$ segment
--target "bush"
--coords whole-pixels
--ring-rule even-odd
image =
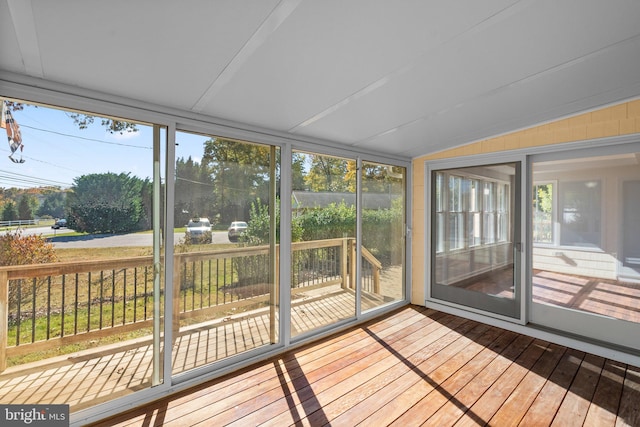
[[[303,231],[302,237],[304,241],[320,240],[325,239],[347,237],[355,237],[356,227],[356,209],[354,205],[347,205],[344,201],[339,204],[333,203],[324,208],[306,210],[299,218]]]
[[[58,260],[53,245],[40,235],[23,235],[21,229],[14,232],[8,232],[0,237],[0,265],[5,266],[33,264],[42,264],[56,262]],[[10,286],[9,295],[9,310],[16,309],[18,302],[18,286],[22,296],[33,295],[31,282],[20,279],[13,282],[14,286]],[[36,292],[38,292],[45,279],[40,280],[42,281],[36,283]],[[25,297],[21,297],[21,303],[25,303]]]
[[[259,198],[252,203],[250,208],[248,225],[247,229],[243,234],[241,241],[251,246],[265,245],[269,243],[270,221],[268,204],[263,204]],[[303,232],[300,220],[299,218],[292,218],[292,228],[291,230],[293,242],[301,240]],[[275,210],[276,224],[276,243],[280,243],[280,199],[277,197]]]

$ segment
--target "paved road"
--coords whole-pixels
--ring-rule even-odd
[[[149,233],[135,233],[118,235],[106,234],[79,236],[56,236],[59,234],[64,234],[70,231],[68,229],[54,230],[49,227],[24,228],[24,234],[41,234],[45,237],[50,238],[56,248],[81,248],[104,247],[133,246],[152,246],[153,235]],[[212,243],[230,243],[228,239],[226,231],[214,231],[212,234]],[[174,233],[174,243],[178,243],[184,239],[184,233]]]

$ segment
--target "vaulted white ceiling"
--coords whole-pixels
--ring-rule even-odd
[[[119,0],[0,0],[0,70],[62,83],[301,136],[319,138],[368,151],[415,157],[601,106],[640,96],[640,0],[397,0],[189,0],[185,1]]]

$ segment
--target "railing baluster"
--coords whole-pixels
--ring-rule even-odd
[[[200,302],[200,309],[204,308],[203,307],[203,303],[204,285],[203,281],[204,279],[204,264],[202,260],[200,262],[200,298],[199,296]]]
[[[138,271],[137,267],[134,267],[134,287],[133,302],[134,306],[133,311],[133,322],[135,323],[137,319],[137,315],[136,317],[137,311],[137,285]]]
[[[196,260],[191,263],[192,276],[192,280],[191,291],[192,295],[191,302],[191,310],[194,311],[195,309],[195,297],[196,285],[195,281],[196,275],[195,273],[196,269]]]
[[[35,342],[35,334],[36,326],[35,328],[36,316],[36,278],[33,278],[32,293],[32,324],[31,322],[32,335],[31,342]]]
[[[228,259],[224,258],[223,267],[223,288],[226,288],[227,282],[227,260]],[[227,293],[226,290],[223,294],[223,304],[227,303]]]
[[[99,316],[99,329],[101,330],[103,325],[103,321],[104,293],[104,272],[102,269],[100,272],[100,278],[99,282],[100,286],[99,307],[100,307]]]
[[[211,280],[212,268],[211,270],[212,263],[211,259],[209,259],[207,265],[208,263],[208,307],[211,307],[211,286],[212,282]]]
[[[216,258],[216,307],[219,303],[220,291],[220,273],[219,275],[220,269],[220,264],[219,266],[220,260]]]
[[[78,334],[78,317],[79,289],[79,274],[75,272],[75,290],[74,311],[74,334]]]
[[[61,337],[64,337],[65,331],[65,306],[66,284],[66,275],[62,275],[62,289],[61,316],[61,332],[60,330]]]
[[[127,302],[126,297],[127,277],[127,268],[123,268],[123,288],[122,304],[123,316],[123,320],[122,325],[126,324],[126,304]]]
[[[115,291],[116,293],[115,287],[115,283],[116,271],[114,268],[112,271],[112,279],[111,300],[111,327],[115,327]]]
[[[186,287],[187,281],[187,262],[185,261],[183,269],[183,278],[179,284],[180,288],[180,292],[184,293],[183,294],[183,311],[186,312],[187,310],[187,285]],[[184,288],[183,286],[184,283]]]
[[[148,296],[148,269],[149,268],[145,267],[144,276],[144,320],[148,319],[147,318],[147,314]]]
[[[87,293],[87,332],[91,331],[90,330],[91,314],[91,272],[88,272],[88,276]]]
[[[47,322],[46,335],[46,339],[49,340],[50,339],[51,317],[51,276],[48,276],[47,302]]]
[[[115,326],[116,312],[116,270],[112,270],[111,273],[111,325],[112,329]]]
[[[16,346],[20,345],[20,338],[21,322],[22,312],[21,314],[22,300],[22,279],[18,279],[13,283],[17,283],[17,319],[16,342]]]

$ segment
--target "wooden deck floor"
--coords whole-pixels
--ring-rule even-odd
[[[253,425],[412,426],[422,425],[445,426],[453,425],[530,426],[640,426],[640,369],[479,323],[410,305],[390,315],[256,365],[98,424],[102,426],[249,426]]]
[[[10,367],[0,374],[0,404],[69,404],[73,412],[126,395],[150,386],[153,350],[151,336],[98,347],[67,355],[54,357],[38,362]],[[183,328],[174,342],[173,375],[215,362],[270,343],[269,309],[264,309],[232,316]],[[312,298],[301,299],[292,305],[292,330],[299,334],[355,315],[355,297],[352,291],[338,290]],[[381,302],[372,297],[363,299],[363,309],[370,308]]]

